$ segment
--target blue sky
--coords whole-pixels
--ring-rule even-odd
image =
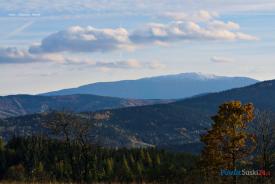
[[[105,0],[97,1],[81,0],[77,1],[63,0],[51,0],[45,1],[29,0],[25,1],[14,0],[0,2],[0,95],[24,93],[33,94],[101,81],[110,81],[126,79],[133,79],[151,76],[189,72],[198,72],[229,76],[247,76],[262,80],[275,79],[275,67],[274,63],[275,53],[275,0],[219,0],[150,0],[115,0],[111,1]]]

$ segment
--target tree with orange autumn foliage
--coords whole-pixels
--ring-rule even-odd
[[[220,180],[219,174],[221,169],[228,170],[236,170],[241,161],[244,161],[245,158],[250,155],[255,148],[255,137],[247,131],[247,125],[253,120],[254,116],[254,106],[251,104],[243,104],[239,101],[234,101],[225,103],[220,106],[217,115],[213,116],[212,119],[214,122],[211,129],[207,131],[207,134],[201,136],[201,140],[205,145],[205,146],[202,152],[202,162],[203,168],[207,170],[208,175],[213,179],[217,176]],[[237,183],[237,177],[232,177],[232,183]]]

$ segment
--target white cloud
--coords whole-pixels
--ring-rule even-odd
[[[158,62],[142,62],[135,59],[124,60],[118,61],[97,61],[90,59],[84,58],[80,58],[72,55],[70,56],[66,56],[62,54],[57,53],[43,54],[32,54],[27,51],[18,49],[14,47],[12,48],[0,48],[0,64],[15,64],[38,63],[52,63],[59,64],[72,65],[97,68],[103,71],[108,71],[112,69],[152,69],[152,70],[165,68],[165,65]]]
[[[0,62],[1,64],[18,63],[26,63],[33,62],[35,61],[35,57],[30,54],[26,51],[22,50],[18,50],[18,49],[14,47],[10,47],[8,48],[0,48]]]
[[[72,52],[108,52],[119,49],[128,50],[133,50],[141,45],[150,44],[164,45],[166,46],[171,42],[186,40],[199,40],[203,41],[208,40],[220,40],[225,41],[244,40],[249,41],[258,39],[251,35],[239,31],[240,25],[232,21],[226,22],[217,19],[217,14],[202,10],[194,13],[179,16],[176,14],[167,14],[171,16],[175,16],[182,21],[174,21],[167,24],[155,23],[150,23],[139,29],[135,29],[130,32],[124,28],[110,29],[112,28],[98,29],[90,26],[86,27],[74,26],[62,31],[57,32],[50,35],[43,39],[40,44],[29,48],[29,52],[33,54],[38,53]]]
[[[156,42],[156,41],[163,42],[169,42],[185,40],[217,40],[230,41],[241,40],[252,41],[258,39],[254,36],[237,31],[241,27],[237,23],[231,22],[224,22],[215,20],[202,24],[190,21],[179,21],[168,24],[148,24],[145,28],[134,31],[130,36],[130,39],[135,43],[140,43],[142,44]]]
[[[231,63],[235,61],[231,58],[221,57],[215,56],[211,58],[211,61],[215,63]]]
[[[131,36],[138,42],[146,42],[146,40],[149,42],[153,41],[156,42],[160,42],[164,44],[169,41],[192,40],[222,40],[226,41],[231,40],[247,40],[245,41],[259,40],[256,37],[239,31],[237,31],[241,28],[239,24],[231,21],[225,22],[219,19],[219,13],[202,10],[191,13],[183,12],[167,12],[161,15],[163,16],[171,18],[176,21],[169,24],[148,24],[145,28],[137,30]]]
[[[65,55],[53,53],[55,54],[32,54],[25,50],[21,50],[16,48],[17,47],[10,47],[6,48],[0,48],[0,64],[16,64],[35,63],[39,62],[42,63],[50,63],[69,64],[73,64],[94,63],[92,62],[86,61],[72,57],[67,57],[63,56]]]
[[[63,64],[66,63],[77,63],[77,62],[81,63],[83,62],[71,57],[69,58],[68,58],[60,54],[32,54],[25,50],[20,50],[15,47],[10,47],[6,48],[0,48],[0,64],[18,64],[35,63],[39,62],[43,63],[47,62]]]
[[[64,30],[52,34],[46,37],[37,45],[29,47],[28,51],[23,50],[19,50],[15,48],[0,48],[0,64],[19,63],[44,62],[60,63],[64,64],[87,65],[105,69],[110,68],[139,68],[162,69],[166,66],[157,62],[140,62],[136,60],[127,60],[110,62],[100,61],[100,62],[85,58],[76,57],[73,53],[85,52],[89,53],[98,52],[108,52],[121,49],[126,50],[131,50],[141,46],[154,44],[161,46],[168,46],[172,43],[186,40],[209,41],[217,40],[224,41],[239,41],[237,40],[253,41],[259,38],[239,31],[241,29],[239,24],[231,21],[225,22],[218,19],[218,14],[203,10],[198,12],[177,14],[177,12],[165,15],[181,21],[174,21],[166,24],[156,23],[151,23],[140,29],[135,29],[130,32],[124,28],[110,29],[112,28],[98,29],[90,26],[86,27],[74,26]],[[214,62],[229,62],[226,58],[213,57],[211,60]],[[32,21],[18,29],[19,31],[32,24]],[[69,57],[67,52],[72,53]]]
[[[127,48],[129,45],[128,35],[128,31],[122,28],[114,29],[97,29],[89,26],[87,27],[74,26],[67,29],[50,35],[42,40],[41,44],[37,46],[33,46],[29,48],[30,53],[42,53],[61,52],[65,51],[78,52],[105,52],[121,48]]]

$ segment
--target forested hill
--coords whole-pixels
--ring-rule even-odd
[[[105,109],[109,109],[125,107],[133,106],[146,105],[157,103],[162,103],[171,102],[168,100],[137,100],[117,98],[101,96],[91,95],[77,95],[55,96],[45,96],[23,95],[13,95],[9,96],[4,96],[0,97],[0,118],[4,118],[13,116],[17,116],[43,112],[51,110],[63,110],[77,112],[89,111],[93,111]]]
[[[182,145],[182,144],[198,142],[199,140],[199,136],[204,130],[210,126],[212,122],[210,118],[213,115],[217,112],[219,105],[225,102],[235,100],[239,100],[243,103],[253,103],[256,108],[262,110],[275,111],[275,80],[271,81],[266,81],[250,86],[202,96],[192,98],[168,104],[164,104],[141,107],[135,107],[111,110],[111,118],[104,124],[114,126],[128,131],[137,136],[141,140],[147,143],[165,146]]]
[[[275,80],[266,81],[257,83],[246,87],[238,88],[217,93],[214,93],[187,99],[180,101],[174,103],[177,104],[190,107],[195,109],[212,113],[216,112],[218,105],[226,101],[239,100],[245,103],[253,103],[256,108],[263,110],[271,111],[275,111]]]
[[[227,101],[235,100],[239,100],[244,103],[253,102],[255,107],[264,110],[270,110],[275,111],[275,81],[266,81],[248,87],[240,88],[222,92],[205,95],[167,104],[163,104],[135,107],[130,107],[118,109],[105,110],[98,112],[110,115],[109,119],[101,122],[94,127],[93,134],[103,144],[107,146],[130,147],[150,145],[180,149],[186,149],[188,144],[196,145],[199,141],[200,134],[210,127],[211,121],[210,117],[216,113],[219,105]],[[26,116],[8,119],[7,122],[2,123],[1,134],[5,134],[9,132],[20,132],[24,131],[24,133],[31,132],[36,132],[39,128],[41,123],[40,118],[44,119],[39,115],[33,116]],[[94,113],[83,113],[86,115]]]

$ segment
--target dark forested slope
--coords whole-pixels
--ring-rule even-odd
[[[188,144],[194,144],[199,143],[199,135],[206,130],[205,129],[210,127],[211,123],[210,117],[216,113],[219,105],[227,101],[238,100],[242,101],[244,103],[252,102],[257,109],[275,111],[275,81],[266,81],[251,86],[205,95],[167,104],[163,104],[115,109],[99,111],[98,113],[108,113],[110,117],[106,120],[99,122],[94,128],[94,134],[104,145],[111,146],[124,146],[128,147],[144,145],[155,145],[161,147],[175,147],[179,148],[184,147]],[[33,115],[29,117],[25,117],[11,118],[7,120],[11,125],[1,128],[2,134],[6,132],[10,129],[15,128],[20,131],[24,130],[34,130],[35,124],[39,124],[39,120],[35,119]],[[82,113],[82,116],[95,115],[92,111],[91,113]],[[27,120],[32,116],[32,120]]]
[[[4,118],[13,116],[17,116],[43,112],[51,110],[63,110],[75,112],[92,111],[125,107],[133,106],[146,105],[157,103],[162,103],[171,102],[168,100],[137,100],[117,98],[101,96],[91,95],[77,95],[55,96],[45,96],[23,95],[12,95],[10,96],[4,96],[0,97],[0,118]]]

